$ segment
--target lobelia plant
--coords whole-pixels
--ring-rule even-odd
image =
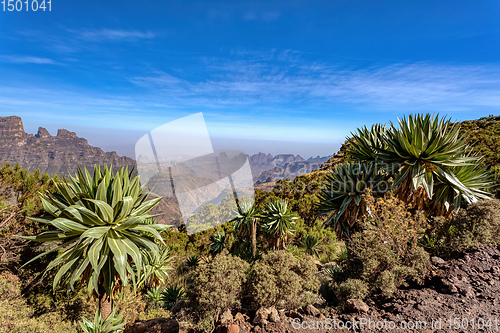
[[[33,236],[23,238],[40,242],[61,242],[58,246],[33,258],[26,265],[51,252],[59,251],[56,258],[47,266],[45,272],[58,268],[53,284],[54,290],[61,282],[74,291],[75,285],[82,286],[86,285],[89,293],[99,298],[99,312],[105,320],[112,311],[112,298],[115,292],[127,285],[130,279],[136,285],[136,276],[143,267],[143,255],[140,250],[147,251],[154,258],[161,256],[159,246],[154,242],[164,243],[160,234],[171,226],[160,224],[149,224],[144,221],[152,216],[147,214],[159,203],[161,197],[147,201],[148,195],[139,184],[139,176],[132,179],[132,171],[122,168],[113,176],[112,168],[95,166],[93,176],[86,170],[79,168],[75,177],[70,175],[71,182],[56,182],[56,191],[40,194],[44,210],[50,215],[33,220],[50,225],[52,230]]]
[[[149,304],[152,304],[154,307],[158,307],[163,305],[162,295],[165,289],[161,286],[156,286],[158,287],[153,287],[149,289],[146,293],[146,298]]]
[[[399,119],[398,126],[392,123],[386,131],[382,125],[374,126],[371,131],[364,129],[360,130],[349,139],[348,152],[357,160],[368,163],[382,163],[388,173],[394,180],[392,186],[397,197],[417,209],[423,209],[428,213],[438,213],[442,215],[449,215],[464,203],[470,203],[482,199],[491,198],[485,190],[492,186],[492,177],[486,169],[480,166],[480,158],[471,154],[464,135],[460,135],[460,127],[449,119],[436,116],[418,114]]]
[[[273,240],[275,249],[281,249],[285,248],[288,235],[293,235],[295,231],[293,227],[297,218],[288,206],[288,201],[280,199],[274,199],[266,204],[262,212],[261,217],[262,225]]]
[[[212,237],[211,238],[211,242],[210,247],[211,251],[215,254],[219,253],[224,249],[225,245],[226,235],[224,231],[216,231]]]
[[[234,226],[234,230],[238,230],[241,235],[251,235],[252,258],[255,258],[257,250],[257,236],[256,238],[257,230],[257,224],[259,220],[258,213],[255,204],[248,202],[244,201],[238,203],[238,209],[236,217],[229,222],[235,222]]]
[[[329,225],[333,220],[333,226],[338,238],[346,240],[352,232],[359,229],[359,219],[363,217],[367,211],[364,195],[368,189],[374,194],[387,192],[388,184],[385,180],[385,176],[377,164],[372,164],[355,162],[353,163],[344,163],[336,166],[333,171],[325,177],[325,186],[321,189],[317,206],[318,215],[329,215],[324,223]]]
[[[189,256],[186,260],[186,266],[190,268],[195,268],[199,266],[200,262],[200,257],[196,255],[192,255],[194,256]]]
[[[140,287],[155,288],[161,285],[165,285],[168,278],[168,271],[173,269],[169,264],[173,257],[170,256],[170,249],[162,244],[159,244],[158,247],[159,251],[158,256],[147,250],[142,250],[143,266],[140,272],[138,280],[138,286]]]
[[[97,308],[93,322],[82,316],[82,321],[78,322],[80,328],[77,327],[77,333],[105,333],[120,332],[124,330],[125,323],[123,321],[123,313],[121,313],[117,316],[115,316],[116,309],[106,318],[103,319],[102,315],[99,311]]]
[[[181,301],[185,299],[186,295],[184,289],[180,286],[176,284],[168,286],[163,292],[162,295],[162,301],[167,309],[171,309],[178,301]]]
[[[300,246],[304,248],[306,254],[312,255],[316,257],[319,257],[319,251],[320,253],[319,245],[320,243],[316,237],[312,236],[305,236],[300,242]]]

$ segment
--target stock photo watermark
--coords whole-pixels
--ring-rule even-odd
[[[2,11],[7,12],[39,12],[52,11],[52,5],[51,0],[3,0],[0,2]]]
[[[429,321],[423,320],[404,320],[398,322],[386,319],[382,320],[373,320],[369,318],[360,317],[349,320],[344,320],[328,318],[321,320],[301,320],[296,318],[291,321],[292,326],[296,331],[305,330],[334,330],[371,331],[390,330],[405,331],[413,330],[422,331],[427,329],[453,331],[461,331],[470,329],[485,330],[493,330],[497,331],[499,327],[497,318],[469,318],[463,317],[443,318],[433,319]]]
[[[170,198],[176,197],[188,235],[214,227],[227,221],[227,216],[221,216],[222,212],[210,216],[210,220],[201,222],[189,218],[207,204],[219,205],[224,199],[231,198],[230,206],[233,212],[238,211],[240,199],[253,202],[254,196],[253,178],[247,154],[240,151],[230,150],[214,150],[211,141],[202,113],[198,113],[168,123],[154,129],[139,139],[136,144],[135,151],[138,170],[142,184],[146,184],[150,191],[162,197]]]

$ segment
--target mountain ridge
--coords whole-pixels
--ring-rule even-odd
[[[118,167],[127,166],[131,167],[135,165],[135,161],[129,157],[120,156],[115,152],[104,152],[101,148],[91,146],[85,138],[78,137],[77,134],[66,129],[59,129],[56,136],[52,136],[45,128],[39,127],[36,134],[30,134],[25,132],[21,117],[15,116],[10,116],[8,117],[0,117],[0,158],[2,162],[18,163],[20,165],[29,169],[38,169],[51,175],[56,174],[64,175],[68,172],[74,173],[79,165],[92,169],[95,164],[103,165],[108,164]]]
[[[129,157],[118,155],[115,151],[105,152],[100,148],[89,145],[87,140],[78,136],[75,132],[60,128],[53,137],[46,128],[39,127],[36,134],[26,133],[21,118],[17,116],[9,116],[0,118],[0,159],[4,162],[17,163],[29,169],[38,169],[51,175],[56,174],[65,175],[69,172],[74,173],[80,164],[92,170],[95,164],[103,165],[108,164],[118,167],[127,166],[131,167],[136,165],[135,160]],[[248,156],[249,161],[252,171],[254,183],[262,183],[269,179],[274,180],[289,178],[293,179],[297,176],[311,171],[322,163],[328,160],[331,156],[304,158],[299,155],[289,154],[272,155],[261,152]]]

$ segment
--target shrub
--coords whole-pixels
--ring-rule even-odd
[[[372,215],[364,220],[364,230],[353,235],[352,239],[348,246],[348,251],[351,264],[346,267],[344,273],[345,282],[350,278],[359,279],[369,284],[369,293],[379,293],[385,296],[390,296],[399,287],[412,282],[421,284],[427,273],[429,265],[429,254],[418,245],[419,234],[426,224],[426,220],[422,213],[410,214],[404,203],[394,198],[377,200],[367,195],[365,199]],[[340,295],[359,285],[351,281],[348,285],[344,285],[339,291]]]
[[[148,297],[142,293],[136,292],[133,287],[129,285],[116,295],[114,302],[114,306],[117,310],[117,313],[123,314],[123,322],[128,323],[133,323],[137,320],[141,320],[144,316],[154,309],[158,309],[160,308],[151,303],[148,304]]]
[[[241,259],[230,254],[225,250],[206,263],[200,263],[193,273],[193,279],[194,283],[188,294],[189,298],[195,307],[202,312],[210,310],[220,313],[225,310],[240,307],[249,268],[249,264]]]
[[[307,298],[315,294],[319,290],[320,284],[317,274],[317,269],[311,257],[297,258],[287,251],[276,251],[263,255],[262,259],[256,261],[252,267],[250,293],[255,303],[259,306],[270,306],[272,305],[284,308],[292,308],[300,306],[308,302]]]
[[[452,230],[446,234],[446,239],[443,247],[446,252],[461,252],[465,250],[479,247],[484,244],[491,244],[500,245],[500,200],[484,200],[470,205],[465,209],[461,210],[458,214],[449,220],[444,226],[447,230]]]
[[[161,318],[167,318],[171,317],[171,312],[161,307],[156,307],[158,308],[149,308],[145,310],[138,313],[137,314],[137,319],[140,321],[147,321],[152,319]]]
[[[298,219],[296,225],[297,230],[294,241],[295,243],[299,244],[302,239],[309,237],[313,237],[318,239],[318,244],[319,256],[318,260],[325,263],[334,261],[337,253],[342,246],[342,242],[338,241],[337,240],[336,234],[334,229],[330,227],[325,227],[320,220],[316,221],[310,226],[306,225],[302,219]]]
[[[26,301],[21,294],[21,284],[18,277],[5,270],[0,276],[0,333],[18,333],[31,332],[36,333],[47,332],[62,333],[71,332],[74,327],[72,323],[67,321],[62,320],[61,314],[54,312],[48,312],[36,318],[34,309],[26,303]]]
[[[363,300],[368,296],[369,292],[369,288],[366,282],[362,280],[358,279],[352,279],[350,278],[343,282],[339,283],[332,283],[332,288],[335,295],[339,300],[346,300],[351,298]]]

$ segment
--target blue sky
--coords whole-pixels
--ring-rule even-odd
[[[211,135],[217,147],[241,149],[247,152],[298,153],[304,156],[333,154],[348,134],[359,126],[394,120],[406,114],[418,112],[440,113],[456,120],[473,119],[498,113],[500,102],[500,1],[402,1],[371,1],[342,0],[317,1],[70,1],[52,0],[52,12],[0,12],[0,116],[17,115],[22,117],[27,132],[35,133],[38,126],[46,127],[54,136],[58,128],[67,128],[88,139],[91,144],[131,156],[136,139],[157,126],[194,113],[203,112]]]

